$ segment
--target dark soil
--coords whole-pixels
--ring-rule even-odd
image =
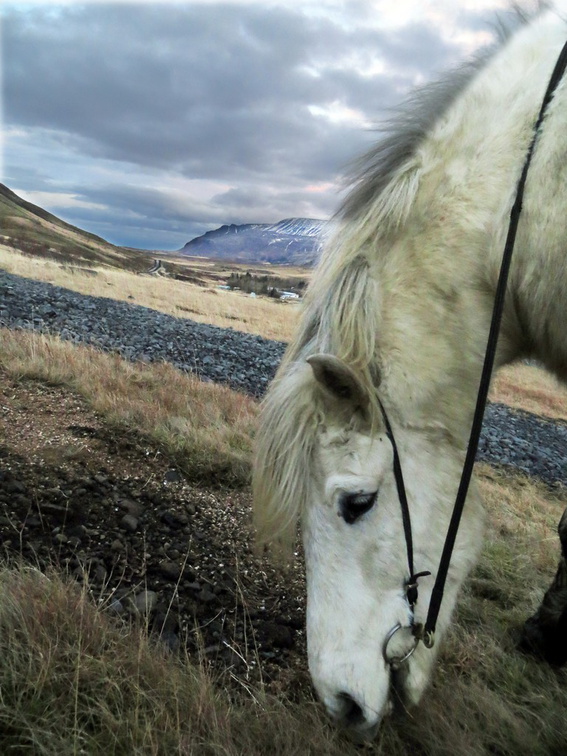
[[[22,559],[43,569],[54,565],[88,586],[95,601],[122,620],[147,622],[155,639],[176,654],[187,648],[191,656],[222,670],[230,669],[238,679],[257,680],[261,676],[272,690],[299,691],[308,685],[304,635],[304,578],[300,560],[283,574],[253,551],[249,492],[211,490],[192,486],[152,442],[131,431],[110,427],[81,397],[66,388],[49,386],[33,381],[14,381],[0,371],[0,552],[6,560]]]

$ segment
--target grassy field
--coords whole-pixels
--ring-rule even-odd
[[[222,274],[242,269],[242,266],[219,265],[199,260],[192,264],[195,278],[202,281],[204,285],[159,276],[139,275],[118,268],[102,267],[83,268],[63,265],[53,260],[20,254],[0,243],[0,268],[16,275],[57,285],[86,295],[101,296],[134,303],[155,309],[177,317],[184,317],[200,322],[250,333],[257,333],[267,338],[288,341],[291,337],[299,316],[299,306],[291,302],[285,302],[263,297],[252,298],[241,292],[220,290],[217,284],[223,280]],[[288,276],[285,270],[270,267],[270,273]],[[299,278],[302,272],[297,269],[291,272]],[[184,263],[182,268],[186,273],[188,264]],[[171,265],[182,264],[174,260]]]
[[[10,564],[0,570],[0,753],[61,754],[199,754],[221,756],[310,754],[354,756],[362,752],[334,731],[310,696],[294,701],[268,694],[262,685],[238,684],[187,658],[166,658],[139,629],[114,624],[102,607],[95,608],[87,592],[55,572],[45,575],[32,568]],[[517,652],[516,644],[522,621],[534,611],[554,572],[559,550],[555,527],[567,502],[563,489],[552,489],[532,480],[480,465],[478,473],[488,512],[487,537],[482,557],[461,597],[453,629],[443,649],[433,684],[419,709],[385,723],[376,742],[363,751],[375,755],[462,756],[567,754],[567,672],[553,669]],[[66,386],[84,396],[108,422],[140,431],[179,462],[196,484],[209,485],[228,480],[231,486],[246,486],[257,406],[254,401],[222,387],[201,383],[165,365],[133,365],[115,357],[40,335],[0,331],[0,368],[17,381],[35,380]],[[567,393],[539,369],[523,365],[505,369],[494,383],[491,398],[550,417],[567,418]],[[156,309],[169,308],[173,295],[168,280],[148,279],[148,290],[137,275],[132,282],[104,277],[108,272],[89,278],[93,293],[111,296],[124,289],[140,303],[153,289]],[[238,316],[244,323],[253,300],[239,298]],[[15,273],[37,277],[58,274],[54,266],[40,274],[37,269]],[[179,283],[179,302],[186,294],[188,285]],[[62,271],[78,284],[79,274]],[[282,329],[273,338],[288,339]]]
[[[0,364],[12,377],[39,380],[50,384],[67,386],[87,398],[92,407],[114,424],[134,428],[163,447],[195,483],[211,484],[222,479],[226,485],[242,486],[248,483],[251,445],[257,405],[252,399],[220,385],[205,383],[164,363],[152,365],[133,364],[115,355],[109,355],[87,347],[80,348],[54,337],[0,329]]]
[[[519,364],[502,368],[495,378],[490,395],[491,400],[503,403],[511,407],[521,409],[550,418],[567,420],[567,387],[559,382],[556,378],[546,371],[531,365]]]

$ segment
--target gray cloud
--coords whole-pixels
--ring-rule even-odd
[[[189,232],[227,221],[248,220],[256,208],[258,221],[311,212],[330,213],[335,191],[317,197],[306,185],[335,181],[344,164],[370,142],[368,134],[348,120],[333,122],[316,113],[337,103],[360,113],[363,120],[376,121],[419,76],[444,68],[459,58],[458,48],[442,41],[435,28],[415,23],[391,32],[304,14],[301,7],[221,4],[98,4],[26,7],[6,5],[3,12],[4,112],[6,126],[51,132],[53,145],[59,140],[62,162],[66,153],[85,162],[116,164],[116,180],[96,187],[74,178],[66,189],[89,201],[109,207],[104,219],[101,211],[65,210],[75,223],[122,224],[123,236],[116,226],[114,237],[132,243],[128,225],[132,219],[174,238],[183,222]],[[155,174],[223,182],[231,187],[195,208],[189,200],[181,217],[172,210],[165,191],[132,192],[118,177],[125,165]],[[18,156],[6,155],[12,181],[26,190],[37,189],[30,165],[18,168]],[[378,55],[386,64],[383,75],[367,75],[362,68],[369,67]],[[351,2],[352,11],[362,20],[366,11],[363,3]],[[121,219],[114,209],[129,209],[134,213]],[[43,170],[41,188],[49,182],[49,174]],[[469,23],[479,23],[473,13]]]

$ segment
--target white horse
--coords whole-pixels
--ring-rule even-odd
[[[393,628],[424,621],[462,468],[472,418],[511,206],[546,86],[567,35],[567,22],[547,9],[524,24],[489,55],[417,94],[397,119],[392,130],[361,164],[358,180],[339,214],[337,232],[327,245],[308,292],[301,324],[264,402],[257,439],[254,484],[256,516],[261,538],[292,542],[301,519],[307,577],[307,631],[309,666],[316,690],[331,716],[361,737],[372,737],[390,704],[392,671],[381,653]],[[538,359],[563,379],[567,378],[567,80],[560,81],[544,119],[530,167],[510,275],[495,365],[530,356]],[[483,506],[473,479],[456,543],[437,627],[437,640],[448,627],[459,589],[478,556],[483,532]],[[413,618],[404,589],[408,569],[400,503],[393,471],[393,451],[379,403],[386,409],[397,443],[411,512],[416,567],[434,574],[420,579],[420,594]],[[406,702],[418,702],[431,675],[438,642],[432,650],[421,644],[395,675]],[[391,640],[403,656],[408,637],[401,634]]]

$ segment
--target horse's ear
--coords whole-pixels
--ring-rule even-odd
[[[341,402],[351,404],[354,410],[359,408],[365,410],[369,403],[369,397],[357,375],[352,369],[336,356],[328,354],[316,354],[307,358],[317,381],[326,392]]]

